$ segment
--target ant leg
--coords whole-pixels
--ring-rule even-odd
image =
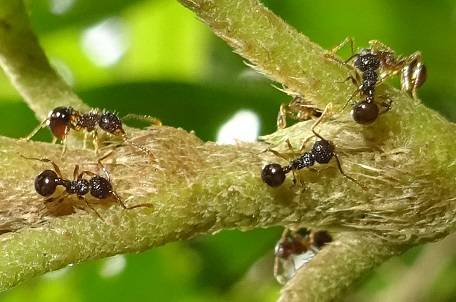
[[[78,199],[84,201],[85,205],[90,209],[103,221],[105,220],[101,217],[101,216],[97,210],[88,203],[87,199],[82,196],[78,196]]]
[[[151,158],[151,159],[156,160],[156,159],[152,152],[148,149],[138,144],[137,144],[130,140],[126,134],[122,135],[123,142],[125,143],[138,150],[139,150],[144,153]]]
[[[76,164],[73,172],[73,180],[77,180],[81,179],[83,174],[81,173],[82,174],[78,174],[79,169],[79,165]]]
[[[279,112],[277,118],[277,129],[282,129],[286,128],[286,121],[288,113],[288,105],[287,105],[283,103],[280,106]]]
[[[116,192],[112,191],[111,193],[116,200],[122,207],[123,208],[128,210],[141,207],[146,207],[151,208],[154,207],[150,204],[140,204],[128,207],[127,207],[121,199]]]
[[[384,100],[381,104],[383,110],[379,113],[382,114],[390,110],[392,106],[393,100],[390,98],[384,95],[382,96],[377,97]]]
[[[109,172],[106,168],[101,161],[102,160],[105,158],[100,158],[102,159],[98,159],[97,162],[98,168],[102,170],[106,177],[109,182],[111,183],[111,176]]]
[[[122,117],[121,120],[123,120],[134,119],[140,121],[148,122],[152,125],[158,126],[162,126],[162,122],[157,118],[148,115],[144,115],[132,114],[131,113]]]
[[[39,124],[29,135],[24,138],[22,138],[26,141],[28,141],[36,135],[41,129],[46,127],[49,120],[47,117],[46,119]]]
[[[416,89],[422,86],[426,79],[427,75],[427,71],[425,66],[422,61],[422,54],[418,51],[403,60],[405,61],[401,74],[401,90],[405,91],[414,98],[416,98]]]
[[[337,165],[340,172],[343,176],[360,186],[363,190],[367,190],[367,188],[361,184],[355,179],[345,173],[342,168],[341,163],[339,159],[339,158],[336,153],[333,153],[334,157],[336,160]]]
[[[64,154],[66,153],[67,146],[66,141],[67,137],[66,134],[62,140],[62,145],[63,145],[61,154],[61,158],[64,158]]]
[[[83,146],[83,150],[86,150],[87,146],[87,144],[88,132],[86,131],[84,131]]]
[[[39,161],[47,163],[51,163],[55,171],[59,177],[63,179],[65,177],[63,177],[61,172],[59,168],[56,163],[49,159],[45,158],[39,158],[27,157],[22,155],[20,156],[26,159]]]
[[[322,140],[324,140],[326,141],[322,136],[315,131],[315,129],[332,108],[332,103],[328,103],[325,108],[322,114],[313,125],[312,124],[311,130],[314,134],[316,136]]]
[[[378,40],[371,40],[367,43],[370,45],[370,48],[376,51],[388,52],[394,54],[394,53],[393,49]]]
[[[279,157],[285,160],[285,161],[289,161],[289,158],[288,158],[281,153],[275,150],[269,148],[264,151],[265,152],[270,152],[277,156],[278,157]]]
[[[99,142],[98,137],[99,139],[98,133],[95,129],[92,134],[92,141],[94,148],[94,149],[97,155],[99,152]]]
[[[85,170],[79,173],[75,179],[78,180],[83,179],[81,178],[85,175],[91,176],[92,177],[97,176],[99,175],[91,171]]]
[[[351,53],[351,57],[353,57],[355,55],[354,50],[354,41],[352,37],[349,36],[345,38],[340,44],[335,47],[334,47],[329,51],[333,54],[337,53],[339,51],[348,44],[350,45]],[[346,61],[345,63],[347,63]]]

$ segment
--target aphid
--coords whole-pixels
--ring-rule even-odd
[[[292,100],[292,101],[287,104],[281,104],[278,115],[277,120],[277,129],[284,129],[287,124],[287,116],[295,120],[302,121],[309,120],[310,118],[317,117],[321,116],[321,111],[313,105],[308,103],[304,101],[302,97],[296,95]]]
[[[313,259],[313,258],[324,246],[332,241],[331,235],[326,231],[311,231],[305,228],[294,231],[286,228],[275,247],[274,277],[280,284],[284,284],[292,278],[297,271]]]
[[[98,128],[114,136],[122,138],[123,141],[148,155],[153,157],[152,153],[147,149],[135,143],[131,142],[128,138],[121,121],[114,112],[106,111],[101,112],[97,109],[93,109],[87,113],[82,113],[70,107],[57,107],[49,113],[48,118],[43,121],[38,127],[34,129],[30,135],[25,138],[26,140],[30,140],[39,130],[48,126],[54,137],[54,141],[59,140],[63,142],[64,150],[63,148],[62,155],[65,151],[66,146],[65,142],[70,130],[81,131],[85,131],[85,135],[92,134],[94,148],[98,153]],[[86,136],[84,142],[84,150],[86,146]],[[156,120],[156,124],[161,125],[160,121]]]
[[[341,174],[358,184],[358,182],[350,176],[346,175],[342,169],[340,161],[336,153],[334,144],[330,141],[325,139],[315,131],[315,127],[319,124],[327,111],[328,105],[325,110],[319,118],[314,124],[311,129],[315,136],[319,138],[314,144],[311,150],[302,154],[301,156],[289,162],[289,164],[285,166],[275,163],[265,165],[262,170],[261,175],[263,182],[272,187],[280,186],[284,182],[287,173],[305,168],[312,167],[315,163],[326,164],[334,157],[336,160],[337,165]]]
[[[59,168],[53,161],[45,158],[31,158],[25,157],[23,158],[49,163],[53,166],[53,170],[45,170],[36,177],[34,182],[34,186],[37,193],[44,197],[48,197],[43,203],[58,202],[56,203],[63,201],[68,195],[76,195],[78,199],[82,201],[101,218],[99,214],[88,202],[85,196],[90,193],[91,196],[99,200],[106,200],[112,198],[117,202],[125,209],[131,209],[139,207],[150,207],[150,204],[141,204],[129,207],[126,206],[113,188],[110,174],[100,160],[98,162],[99,167],[104,171],[104,177],[90,171],[79,171],[79,165],[75,165],[73,173],[73,179],[71,180],[64,177]],[[56,197],[52,197],[56,191],[58,186],[62,186],[65,190]],[[85,174],[90,177],[88,179],[84,178]]]
[[[369,41],[370,48],[361,49],[360,53],[354,53],[353,40],[349,37],[343,41],[340,45],[333,49],[328,57],[354,69],[355,71],[354,75],[347,78],[355,84],[357,88],[347,102],[348,104],[358,93],[365,98],[354,105],[352,112],[353,119],[360,124],[369,124],[376,120],[378,115],[389,110],[392,102],[389,98],[382,96],[387,100],[380,103],[382,111],[379,109],[378,105],[375,101],[375,90],[378,85],[391,76],[401,73],[401,88],[415,98],[417,88],[423,84],[426,78],[426,70],[425,66],[422,62],[422,57],[420,52],[416,52],[407,57],[396,56],[393,50],[377,40],[373,40]],[[333,55],[347,43],[351,45],[352,56],[345,61],[341,61]],[[353,65],[347,64],[353,60]]]

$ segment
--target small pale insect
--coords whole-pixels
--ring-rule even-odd
[[[332,241],[332,239],[328,232],[324,231],[312,231],[302,228],[296,231],[286,229],[277,243],[275,249],[275,253],[274,276],[280,284],[284,284],[294,277],[297,271],[311,261],[323,246]]]

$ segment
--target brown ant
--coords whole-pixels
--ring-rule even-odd
[[[293,232],[291,229],[285,229],[280,239],[275,246],[275,251],[274,276],[280,284],[284,284],[292,278],[298,270],[310,261],[324,246],[332,241],[331,235],[326,231],[311,231],[305,228],[301,228]]]
[[[296,96],[287,104],[282,103],[280,107],[277,119],[277,129],[285,129],[287,122],[287,116],[295,120],[302,121],[308,120],[314,117],[321,117],[322,111],[314,106],[310,104],[305,102],[301,96]]]
[[[334,156],[339,170],[343,176],[358,184],[358,182],[353,178],[347,175],[342,169],[340,161],[335,151],[335,146],[331,141],[327,140],[315,131],[315,127],[319,124],[330,106],[330,104],[328,104],[320,117],[311,128],[314,135],[319,138],[314,144],[310,152],[305,152],[297,158],[289,162],[289,164],[285,166],[275,163],[265,165],[262,170],[261,175],[263,182],[272,187],[280,186],[284,181],[287,173],[309,167],[313,166],[316,162],[320,164],[327,164]],[[276,151],[270,150],[276,155],[281,156]]]
[[[78,199],[85,202],[86,206],[95,212],[99,218],[101,218],[100,214],[90,205],[84,196],[90,193],[90,195],[99,200],[105,200],[112,197],[125,209],[132,209],[140,207],[150,207],[150,204],[141,204],[129,207],[126,206],[116,192],[113,190],[111,178],[110,174],[100,160],[98,160],[98,165],[103,171],[105,175],[104,177],[90,171],[83,171],[79,172],[79,165],[75,165],[72,180],[66,179],[62,174],[59,167],[51,160],[44,158],[31,158],[23,156],[24,158],[49,163],[53,166],[53,170],[46,169],[36,177],[34,182],[34,186],[37,193],[44,197],[50,197],[43,202],[46,204],[52,202],[62,202],[68,195],[76,195]],[[58,186],[64,187],[65,191],[56,197],[51,197],[55,192]],[[88,179],[84,178],[85,174],[91,177]]]
[[[358,93],[366,98],[353,106],[352,115],[354,120],[361,124],[369,124],[376,120],[379,114],[388,111],[391,106],[391,100],[384,96],[382,97],[388,100],[381,103],[384,110],[381,112],[374,100],[375,88],[386,79],[391,76],[401,73],[401,89],[416,99],[416,91],[424,82],[426,78],[426,68],[422,61],[422,55],[418,51],[407,57],[396,56],[393,50],[379,41],[375,40],[369,41],[370,48],[361,49],[360,53],[354,53],[354,43],[352,38],[348,37],[339,45],[332,49],[328,57],[340,63],[355,69],[355,74],[348,77],[347,80],[351,80],[357,87],[357,89],[348,100],[347,105]],[[333,55],[348,43],[350,44],[352,55],[345,61],[340,60]],[[347,63],[353,60],[353,66]]]
[[[97,127],[110,134],[123,139],[123,141],[152,157],[153,157],[152,153],[147,149],[128,140],[128,138],[121,121],[114,112],[106,111],[101,112],[97,109],[93,109],[87,113],[82,113],[70,107],[56,107],[49,113],[48,117],[24,139],[28,141],[41,129],[48,126],[54,137],[54,141],[60,139],[63,143],[63,149],[62,154],[64,154],[66,147],[66,139],[70,130],[80,131],[85,130],[84,147],[85,150],[86,145],[86,137],[88,133],[91,133],[93,137],[93,142],[96,152],[98,152],[98,136]],[[156,119],[148,119],[157,125],[161,125],[160,121]],[[128,117],[132,117],[134,115],[128,115]]]

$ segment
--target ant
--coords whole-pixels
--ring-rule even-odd
[[[301,228],[293,232],[291,229],[285,229],[280,239],[275,246],[274,276],[280,284],[284,284],[292,278],[298,270],[312,260],[315,255],[328,243],[332,242],[332,236],[326,231],[312,231],[305,228]]]
[[[352,114],[353,118],[357,123],[364,124],[368,124],[374,122],[380,113],[384,113],[390,109],[392,101],[384,96],[381,98],[388,99],[381,104],[385,110],[381,112],[374,100],[375,88],[386,79],[391,76],[401,73],[401,89],[416,99],[416,90],[425,83],[427,73],[425,65],[422,62],[422,55],[418,51],[407,57],[396,56],[393,50],[379,41],[375,40],[369,41],[370,48],[364,48],[358,53],[354,53],[354,43],[352,38],[348,37],[339,45],[331,50],[330,54],[326,56],[337,62],[355,69],[355,76],[351,75],[346,79],[352,81],[358,88],[347,101],[347,105],[358,93],[366,98],[353,106]],[[342,61],[333,55],[348,43],[350,44],[352,54],[347,60]],[[347,63],[353,60],[353,66]]]
[[[314,117],[320,117],[322,112],[317,108],[315,106],[305,102],[301,96],[296,96],[287,104],[282,103],[280,107],[277,119],[277,129],[285,129],[287,121],[287,117],[291,117],[291,118],[299,121],[303,121],[308,120]]]
[[[319,124],[326,113],[331,104],[328,104],[319,119],[315,122],[311,128],[314,135],[319,138],[314,144],[310,152],[305,152],[297,158],[289,162],[289,164],[285,166],[275,163],[265,165],[262,170],[261,175],[263,182],[272,187],[280,186],[284,181],[287,173],[309,167],[313,166],[316,162],[320,164],[327,164],[334,156],[339,170],[343,176],[358,184],[358,182],[353,178],[347,175],[342,169],[340,161],[335,151],[335,146],[331,141],[327,140],[315,131],[315,127]],[[269,150],[279,156],[281,155],[275,151]]]
[[[141,204],[129,207],[126,206],[118,195],[113,189],[111,178],[110,174],[100,160],[98,160],[98,165],[103,171],[105,175],[104,177],[90,171],[83,171],[79,172],[79,165],[75,165],[72,180],[66,179],[62,174],[59,167],[51,160],[44,158],[31,158],[23,156],[24,158],[49,163],[53,166],[53,170],[46,169],[36,177],[34,182],[34,186],[37,193],[44,197],[49,197],[49,198],[44,201],[45,204],[56,201],[58,203],[64,200],[69,195],[76,195],[78,199],[84,201],[87,207],[94,211],[100,219],[102,219],[100,215],[88,202],[84,196],[90,193],[90,195],[99,200],[105,200],[112,197],[125,209],[131,209],[141,207],[150,207],[150,204]],[[50,196],[54,194],[58,186],[63,186],[66,190],[57,197],[50,197]],[[90,176],[90,179],[84,179],[84,175]]]
[[[108,111],[103,111],[101,112],[97,109],[93,109],[87,113],[82,113],[70,107],[64,107],[60,106],[53,109],[45,120],[32,131],[32,133],[25,138],[26,141],[30,140],[39,130],[48,126],[54,137],[53,143],[58,139],[63,142],[63,146],[62,156],[66,150],[66,139],[70,130],[80,131],[84,130],[85,132],[84,144],[83,148],[86,149],[86,142],[87,134],[91,133],[93,137],[93,142],[96,152],[98,152],[98,136],[97,127],[110,134],[122,138],[124,142],[126,142],[135,148],[153,157],[152,153],[147,149],[128,140],[128,138],[121,121],[115,113]],[[160,121],[156,119],[150,118],[151,122],[157,125],[161,125]],[[135,115],[128,115],[129,118]]]

